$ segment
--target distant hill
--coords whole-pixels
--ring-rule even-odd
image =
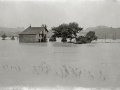
[[[106,38],[109,39],[114,39],[112,38],[116,39],[114,38],[119,39],[120,39],[120,28],[109,28],[105,29],[96,29],[95,32],[99,39],[100,37],[101,39],[105,38],[105,34],[106,36]]]
[[[89,27],[84,30],[84,31],[88,32],[89,31],[93,31],[97,29],[105,29],[110,27],[104,26],[97,26],[95,27]]]
[[[109,39],[114,39],[112,38],[116,39],[114,38],[119,39],[120,39],[120,28],[115,28],[104,26],[99,26],[95,27],[92,27],[88,28],[85,30],[79,33],[86,33],[90,31],[95,31],[96,35],[96,37],[97,35],[99,39],[104,39],[106,34],[106,38]]]
[[[18,34],[24,30],[24,27],[13,28],[1,27],[0,28],[0,38],[4,33],[9,37],[10,37],[14,35],[14,36],[18,36]]]

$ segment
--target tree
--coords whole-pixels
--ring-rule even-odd
[[[64,23],[60,25],[57,27],[52,27],[52,30],[55,32],[53,32],[56,37],[62,37],[62,42],[66,42],[68,37],[69,39],[70,37],[70,43],[71,41],[71,40],[77,36],[77,32],[78,33],[84,28],[79,27],[78,23],[74,22],[68,24],[64,24]]]
[[[2,40],[5,40],[6,36],[7,37],[5,33],[2,35]]]
[[[86,35],[85,37],[87,38],[88,42],[90,42],[94,40],[97,40],[97,36],[95,35],[95,31],[89,31]]]
[[[77,38],[76,39],[76,44],[89,43],[91,43],[91,41],[96,40],[97,40],[97,36],[96,36],[94,31],[90,31],[85,35],[87,36],[80,36]]]
[[[47,35],[42,32],[42,37],[43,37],[41,41],[44,42],[46,42],[47,41],[46,36]],[[44,25],[43,23],[42,26],[45,30],[48,34],[48,30],[46,24]]]

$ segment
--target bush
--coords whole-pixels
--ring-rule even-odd
[[[50,41],[56,41],[56,37],[53,35],[52,35],[49,40]]]

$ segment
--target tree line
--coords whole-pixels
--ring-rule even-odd
[[[54,27],[50,28],[54,31],[53,33],[55,34],[51,36],[50,41],[56,41],[56,37],[59,37],[57,38],[61,37],[63,39],[60,41],[65,42],[67,42],[67,38],[71,39],[70,40],[70,43],[72,39],[75,38],[77,42],[78,41],[82,41],[81,40],[85,43],[90,42],[94,40],[97,40],[97,36],[96,36],[94,31],[90,31],[86,34],[85,38],[84,36],[79,36],[78,38],[77,33],[78,33],[84,29],[81,27],[79,27],[79,24],[75,22],[70,22],[72,23],[66,24],[64,23],[56,27]]]

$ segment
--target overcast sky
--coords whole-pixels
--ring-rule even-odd
[[[0,27],[23,27],[27,28],[31,23],[31,26],[36,27],[42,26],[41,25],[42,23],[47,25],[49,30],[52,26],[58,26],[59,24],[72,22],[76,22],[80,25],[79,26],[84,28],[97,26],[99,25],[103,25],[115,27],[120,27],[120,0],[64,0],[60,1],[52,0],[48,0],[42,1],[44,0],[36,1],[15,1],[17,0],[11,1],[6,1],[2,0],[4,1],[0,1]]]

